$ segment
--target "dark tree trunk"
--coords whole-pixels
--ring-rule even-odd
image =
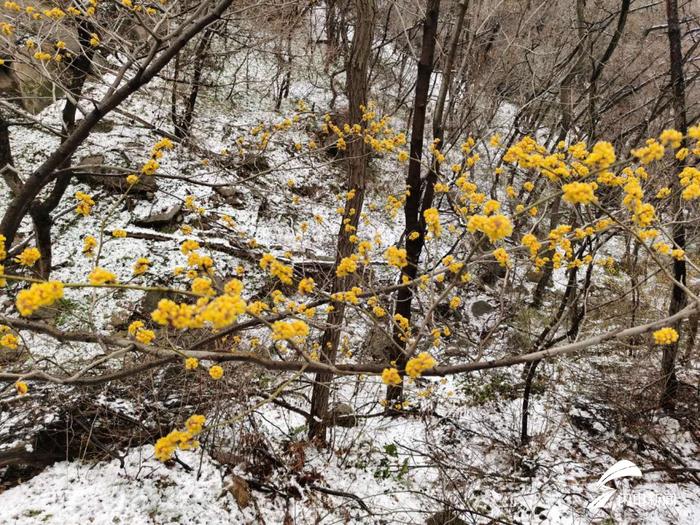
[[[425,225],[421,212],[423,197],[423,190],[421,178],[421,164],[428,97],[434,62],[440,4],[440,0],[427,0],[426,16],[423,25],[423,33],[421,55],[419,60],[414,102],[410,147],[410,155],[406,185],[410,193],[404,207],[406,248],[408,264],[403,273],[411,280],[416,277],[420,256],[424,245]],[[397,362],[397,368],[402,371],[407,361],[407,357],[404,352],[406,344],[405,338],[401,330],[395,326],[393,336],[394,343],[391,347],[389,359]],[[410,287],[403,287],[397,293],[394,313],[401,315],[410,321],[413,292]],[[387,388],[388,407],[401,400],[403,393],[403,384]],[[409,238],[411,232],[418,232],[418,236],[414,239]],[[432,201],[432,188],[428,189]]]
[[[355,0],[356,18],[355,32],[347,65],[347,92],[349,104],[349,124],[362,123],[363,107],[367,104],[368,92],[368,67],[372,44],[374,20],[376,9],[375,0]],[[336,267],[340,260],[351,255],[354,250],[354,245],[350,240],[351,233],[346,229],[346,222],[356,228],[359,223],[365,192],[367,161],[366,147],[362,136],[353,135],[348,141],[347,148],[348,190],[355,192],[353,198],[346,201],[345,208],[338,235]],[[309,425],[309,438],[320,444],[326,444],[327,417],[332,373],[321,372],[316,375],[313,389]],[[324,332],[321,339],[321,351],[323,361],[331,363],[335,362],[345,308],[344,302],[333,303],[334,309],[328,316],[328,327]],[[333,284],[332,293],[349,289],[353,280],[351,275],[344,278],[336,277]]]
[[[670,55],[672,95],[672,105],[674,116],[674,124],[676,129],[686,135],[687,127],[683,65],[683,59],[677,0],[666,0],[666,6]],[[662,367],[663,392],[661,398],[661,406],[670,410],[674,407],[678,384],[675,367],[679,341],[669,345],[665,345],[663,350]],[[669,309],[669,315],[674,315],[685,307],[687,300],[685,292],[679,284],[686,285],[686,264],[684,260],[674,260],[673,267],[673,276],[677,282],[673,284]],[[681,196],[674,197],[673,206],[674,219],[672,233],[674,242],[680,249],[685,249],[686,243],[685,220]],[[675,189],[679,189],[678,177],[673,176]],[[683,161],[676,161],[676,169],[682,168]],[[676,322],[675,328],[680,332],[680,322]]]
[[[589,128],[588,135],[591,140],[595,140],[598,116],[596,104],[597,92],[597,81],[606,65],[619,43],[627,21],[631,0],[622,0],[616,29],[605,51],[599,61],[594,65],[589,84],[588,110],[589,116]]]
[[[0,110],[0,176],[2,176],[12,193],[14,193],[19,182],[14,171],[14,166],[11,148],[9,130],[9,125],[4,113],[3,110]]]

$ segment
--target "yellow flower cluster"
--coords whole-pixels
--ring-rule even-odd
[[[259,264],[262,269],[267,270],[275,277],[285,284],[292,285],[293,269],[291,266],[286,265],[279,261],[270,253],[266,253],[262,257]]]
[[[492,254],[501,267],[506,267],[510,266],[510,258],[508,254],[504,248],[498,248],[492,252]]]
[[[108,284],[117,283],[117,276],[113,273],[105,269],[100,267],[96,267],[91,272],[88,277],[90,284],[97,286]]]
[[[409,360],[406,365],[406,374],[415,379],[415,378],[419,377],[426,371],[432,368],[436,365],[435,359],[427,352],[420,352],[417,356],[410,359]]]
[[[85,217],[89,215],[91,211],[93,206],[95,205],[95,201],[88,195],[79,191],[75,193],[75,198],[78,202],[76,209],[76,213]]]
[[[679,335],[677,331],[673,328],[669,327],[665,327],[660,329],[653,332],[653,337],[655,344],[662,345],[670,345],[674,343],[679,340]]]
[[[150,259],[143,257],[137,259],[133,266],[133,275],[137,276],[145,274],[150,268]]]
[[[683,169],[679,175],[680,183],[684,189],[682,193],[682,198],[689,201],[700,198],[700,170],[694,167],[687,166]]]
[[[24,266],[31,267],[41,258],[41,254],[37,248],[31,247],[32,248],[27,248],[20,253],[14,260],[18,263]]]
[[[582,204],[584,205],[596,202],[596,197],[594,192],[598,185],[594,182],[590,183],[572,182],[573,183],[566,184],[562,186],[563,198],[566,202],[573,204]]]
[[[206,420],[204,416],[200,415],[193,415],[185,422],[185,430],[180,431],[176,430],[172,431],[166,436],[162,437],[156,442],[154,452],[157,459],[164,462],[170,460],[174,454],[176,450],[191,450],[197,448],[199,444],[194,438],[202,432]]]
[[[408,265],[406,249],[400,249],[395,246],[391,246],[385,251],[384,256],[385,258],[390,265],[400,269]]]
[[[583,162],[587,165],[595,169],[603,170],[608,168],[615,162],[616,158],[614,147],[610,142],[600,141],[594,145],[590,153],[586,157]]]
[[[408,319],[402,315],[397,313],[393,317],[394,320],[402,332],[406,333],[408,332],[410,328],[410,324]]]
[[[218,365],[214,365],[210,367],[208,372],[211,378],[215,380],[220,380],[223,376],[224,375],[224,371],[222,367]]]
[[[315,284],[314,279],[309,277],[310,278],[305,278],[300,281],[298,286],[298,290],[300,294],[305,295],[313,292],[315,288]]]
[[[528,233],[523,236],[521,240],[521,244],[529,249],[531,258],[535,258],[541,247],[540,243],[537,239],[535,235]]]
[[[23,290],[18,293],[16,301],[16,306],[21,315],[26,316],[30,315],[40,308],[51,305],[63,297],[64,289],[63,284],[58,281],[50,281],[46,282],[33,284],[28,290]]]
[[[18,337],[11,333],[9,327],[5,325],[0,325],[0,347],[8,348],[14,350],[18,348],[19,341]]]
[[[402,380],[400,374],[396,368],[387,368],[382,371],[381,377],[384,384],[395,386],[401,384]]]
[[[441,236],[442,228],[440,222],[438,209],[434,208],[429,208],[423,212],[424,218],[429,232],[433,234],[436,238]]]
[[[195,306],[183,303],[179,304],[169,299],[163,299],[159,301],[157,309],[151,313],[151,319],[161,325],[169,325],[176,329],[197,329],[209,325],[216,329],[220,329],[231,324],[246,311],[246,303],[239,295],[224,294],[212,300],[205,297],[200,299]]]
[[[94,250],[97,246],[97,241],[94,237],[90,235],[86,235],[83,240],[83,244],[82,253],[89,257],[90,257],[94,254]]]
[[[144,344],[150,344],[155,338],[155,333],[151,330],[145,329],[143,321],[134,321],[129,325],[128,329],[128,333],[138,341]]]
[[[681,132],[674,129],[666,129],[662,131],[659,137],[660,142],[664,145],[670,145],[673,149],[677,149],[681,147],[683,138],[683,134]]]
[[[343,302],[355,305],[359,304],[359,299],[358,295],[362,293],[362,289],[356,286],[348,290],[335,293],[330,296],[334,301]]]
[[[204,277],[198,277],[193,280],[191,287],[191,291],[196,294],[202,296],[211,296],[215,295],[215,291],[212,287],[212,282],[210,278]]]
[[[309,328],[308,324],[300,320],[295,319],[288,321],[277,321],[273,323],[272,328],[273,335],[272,333],[273,340],[289,340],[297,342],[302,341],[309,335]]]
[[[510,220],[505,216],[501,214],[488,216],[482,215],[475,215],[471,216],[467,224],[467,228],[470,233],[479,231],[487,235],[490,241],[494,243],[511,235],[513,231],[513,226]]]
[[[338,264],[336,270],[336,275],[339,277],[345,277],[355,272],[356,272],[358,266],[357,263],[358,256],[354,254],[349,257],[344,257]]]
[[[646,141],[646,146],[641,148],[631,150],[632,155],[638,159],[641,164],[649,164],[654,161],[662,159],[665,153],[665,150],[663,145],[652,138]]]

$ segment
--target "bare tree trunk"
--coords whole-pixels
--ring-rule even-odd
[[[204,68],[205,57],[214,33],[210,26],[203,34],[196,49],[194,57],[194,69],[190,91],[187,101],[183,118],[179,126],[175,128],[175,135],[179,138],[189,137],[191,130],[196,102],[201,85],[201,80]],[[177,135],[179,130],[182,135]]]
[[[6,119],[4,111],[0,109],[0,177],[1,175],[13,194],[15,192],[19,182],[14,171],[14,165],[11,148],[8,122]]]
[[[367,104],[368,92],[368,65],[372,47],[373,29],[373,21],[376,11],[375,0],[354,0],[357,15],[354,35],[347,66],[347,92],[349,104],[349,124],[362,123],[363,107]],[[348,190],[354,193],[353,197],[346,202],[338,236],[336,264],[353,253],[354,245],[350,240],[351,233],[346,227],[347,223],[357,229],[362,209],[365,192],[367,164],[368,160],[365,144],[362,135],[353,135],[347,145]],[[321,444],[326,443],[327,416],[331,383],[333,376],[330,372],[321,372],[316,375],[313,389],[309,425],[309,438]],[[328,327],[324,332],[321,339],[322,360],[329,363],[335,362],[340,335],[340,327],[344,317],[345,303],[333,303],[334,309],[328,316]],[[336,293],[347,289],[352,281],[352,276],[343,278],[336,277],[333,284],[332,292]]]
[[[666,6],[670,55],[672,94],[672,102],[675,128],[686,136],[687,128],[684,75],[682,63],[683,59],[677,0],[666,0]],[[662,376],[664,388],[661,398],[661,406],[668,409],[674,408],[678,384],[675,369],[675,364],[680,340],[672,344],[664,346],[662,360]],[[686,306],[687,300],[685,292],[678,283],[685,285],[686,279],[686,265],[685,260],[674,260],[673,267],[673,276],[677,282],[673,284],[669,309],[669,315],[674,315]],[[676,191],[677,195],[673,201],[673,240],[678,248],[685,249],[686,243],[685,220],[680,192]],[[677,191],[680,187],[678,178],[674,177],[673,185]],[[677,160],[675,168],[680,169],[685,162]],[[680,333],[680,322],[676,322],[675,327]]]
[[[422,198],[421,163],[428,96],[434,64],[434,55],[436,44],[440,0],[427,0],[426,14],[423,26],[423,36],[416,83],[410,146],[410,155],[406,185],[409,191],[404,208],[405,220],[405,239],[408,263],[403,272],[411,281],[416,277],[419,260],[424,244],[425,224],[421,214]],[[397,369],[404,370],[407,358],[404,351],[406,344],[405,335],[395,326],[393,334],[394,343],[391,347],[389,359],[397,362]],[[413,290],[409,287],[403,287],[397,293],[394,313],[401,315],[410,321]],[[388,386],[386,396],[389,408],[402,398],[404,385]],[[418,231],[418,236],[412,239],[410,234]],[[432,193],[432,188],[428,190]]]

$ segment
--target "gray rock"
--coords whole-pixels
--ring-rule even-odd
[[[260,154],[246,154],[244,158],[240,161],[237,157],[232,156],[230,161],[227,161],[226,166],[230,168],[235,168],[241,171],[252,173],[258,173],[270,169],[270,164],[266,157]]]
[[[471,312],[475,317],[479,317],[490,313],[496,309],[493,306],[487,302],[482,300],[478,300],[473,303],[471,307]]]
[[[146,217],[136,218],[132,221],[134,225],[141,227],[156,228],[160,228],[172,225],[180,222],[182,218],[182,204],[177,204],[161,212],[154,213]]]
[[[357,426],[357,419],[353,407],[346,403],[339,403],[332,408],[328,415],[329,422],[332,426],[336,426],[349,428]]]
[[[105,188],[109,191],[117,193],[124,193],[128,187],[126,180],[126,174],[122,173],[109,173],[109,170],[104,166],[105,162],[105,157],[100,154],[86,156],[82,158],[75,167],[75,174],[80,181],[93,187],[98,186]],[[139,182],[132,187],[129,193],[131,195],[145,196],[152,195],[157,189],[157,184],[154,177],[148,176],[140,176]]]
[[[239,191],[236,187],[232,186],[222,186],[220,187],[215,187],[215,192],[222,197],[225,202],[235,208],[243,208],[245,205],[244,197],[243,193]]]
[[[525,277],[528,282],[536,283],[540,280],[542,276],[542,271],[531,270],[529,271],[528,271]]]

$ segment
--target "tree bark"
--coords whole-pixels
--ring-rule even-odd
[[[672,97],[672,104],[675,128],[685,136],[687,132],[687,126],[684,77],[683,68],[683,58],[677,0],[666,0],[666,7],[670,56]],[[661,407],[668,409],[674,408],[678,384],[675,368],[680,338],[674,344],[663,346],[662,368],[663,392],[661,398]],[[673,267],[673,276],[676,281],[672,288],[669,315],[673,315],[683,309],[688,301],[684,289],[677,283],[686,284],[686,265],[685,260],[674,260]],[[673,241],[678,248],[685,249],[686,243],[685,221],[683,205],[680,195],[680,181],[674,176],[673,186],[677,195],[673,201]],[[681,169],[684,161],[678,161],[674,164],[677,170]],[[680,335],[681,322],[677,322],[674,326]]]
[[[410,156],[406,183],[409,193],[404,207],[405,223],[405,240],[408,264],[403,273],[411,280],[416,277],[420,257],[425,241],[425,224],[421,213],[423,197],[422,193],[421,166],[427,104],[431,78],[434,66],[434,54],[436,45],[440,0],[427,0],[426,14],[423,24],[423,37],[416,82],[410,145]],[[389,360],[397,362],[397,367],[401,372],[405,367],[407,357],[404,352],[406,345],[405,336],[399,328],[395,326],[393,333],[394,344],[390,348]],[[409,287],[403,287],[397,293],[394,313],[401,315],[410,321],[413,290]],[[386,396],[389,407],[401,400],[403,393],[403,384],[388,387]],[[417,232],[418,236],[414,239],[409,238],[412,232]],[[432,194],[432,187],[427,190]]]
[[[355,30],[347,66],[347,93],[349,104],[349,124],[362,123],[363,107],[367,104],[368,92],[368,67],[372,46],[374,19],[376,11],[375,0],[353,0],[357,11]],[[347,147],[348,190],[354,193],[353,197],[346,202],[338,236],[336,264],[353,253],[354,245],[350,240],[351,231],[346,228],[347,224],[357,229],[362,209],[365,193],[367,161],[368,161],[366,148],[362,134],[350,137]],[[320,444],[326,444],[327,416],[331,383],[333,376],[330,372],[319,372],[316,376],[313,389],[309,423],[309,438]],[[331,363],[335,362],[340,335],[340,328],[345,314],[345,304],[337,301],[327,320],[329,326],[324,332],[321,339],[321,357],[324,362]],[[342,278],[336,277],[333,284],[332,294],[348,289],[353,281],[352,276]]]

